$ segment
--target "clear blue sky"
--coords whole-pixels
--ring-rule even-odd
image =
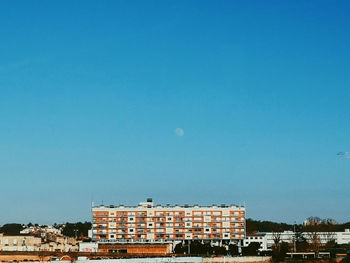
[[[350,5],[348,1],[149,1],[9,1],[0,2],[0,210],[0,224],[11,222],[27,222],[50,223],[90,219],[90,202],[132,205],[152,196],[156,203],[200,204],[229,203],[246,204],[248,217],[288,222],[300,222],[309,216],[330,217],[342,222],[350,220],[350,160],[335,155],[340,151],[350,151]],[[182,128],[185,135],[175,134],[175,128]]]

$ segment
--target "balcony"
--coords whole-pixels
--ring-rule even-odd
[[[107,229],[107,227],[101,226],[95,226],[97,227],[92,227],[97,230],[103,229]]]
[[[108,214],[100,214],[98,215],[93,215],[93,218],[96,218],[94,217],[99,218],[104,217],[108,217]]]

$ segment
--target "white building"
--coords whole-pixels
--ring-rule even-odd
[[[271,232],[259,233],[255,235],[250,235],[245,238],[242,245],[246,247],[250,244],[257,241],[260,245],[260,251],[265,251],[271,249],[274,244],[276,239],[280,240],[279,242],[294,243],[294,231],[285,231],[283,232],[277,232],[275,233]],[[334,240],[338,245],[345,244],[350,244],[350,230],[346,228],[344,232],[325,232],[311,233],[305,232],[301,235],[308,241],[312,240],[312,235],[316,234],[320,240],[321,244],[325,244],[329,241]]]
[[[345,231],[343,232],[335,232],[335,237],[336,243],[341,245],[342,244],[350,244],[350,229],[345,229]]]
[[[254,235],[250,235],[245,238],[243,242],[243,246],[246,247],[247,247],[252,243],[256,243],[256,242],[260,244],[260,248],[259,251],[267,251],[268,249],[267,243],[267,239],[265,234],[258,234]]]
[[[98,243],[96,242],[80,242],[79,245],[79,252],[98,252]]]
[[[41,233],[46,233],[61,234],[61,230],[56,228],[57,227],[52,226],[48,225],[50,226],[31,226],[24,229],[20,231],[20,234],[24,234]]]

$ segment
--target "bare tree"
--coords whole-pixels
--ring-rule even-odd
[[[272,237],[274,244],[275,249],[279,250],[281,241],[281,232],[273,232],[272,235]]]
[[[273,249],[279,253],[280,251],[280,245],[282,240],[280,239],[282,239],[281,235],[282,233],[282,229],[278,226],[277,226],[273,228],[272,237],[274,243],[273,248]]]
[[[322,224],[322,220],[318,217],[309,217],[304,223],[304,224],[306,235],[310,248],[311,251],[315,252],[315,256],[318,257],[321,246],[321,240],[319,232],[320,232],[320,225]]]
[[[333,246],[335,242],[336,237],[335,230],[336,232],[337,223],[335,220],[328,218],[329,219],[324,219],[322,223],[322,240],[326,247]]]
[[[310,217],[305,221],[304,226],[306,234],[306,237],[310,246],[310,249],[316,253],[316,257],[318,257],[320,249],[323,245],[329,244],[330,242],[334,242],[335,238],[335,235],[336,221],[332,219],[321,219],[318,217]]]
[[[308,241],[311,251],[315,252],[315,256],[318,257],[320,249],[322,245],[320,235],[318,232],[312,231],[310,231],[306,233]]]

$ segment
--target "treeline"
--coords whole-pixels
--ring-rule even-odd
[[[68,223],[68,222],[63,226],[62,230],[62,234],[66,236],[73,237],[80,237],[78,238],[86,237],[88,236],[88,232],[91,228],[91,226],[92,226],[90,222],[86,222],[82,223],[83,222],[72,223]]]
[[[83,238],[88,236],[88,230],[91,229],[91,224],[90,222],[86,222],[68,223],[68,222],[64,224],[54,224],[53,227],[57,229],[60,229],[62,234],[66,236],[73,237]],[[48,225],[42,225],[29,223],[27,224],[9,223],[11,224],[6,224],[0,227],[0,233],[2,233],[6,235],[19,235],[22,230],[28,227],[45,227]]]
[[[10,224],[6,224],[1,227],[0,228],[0,233],[2,233],[6,235],[16,235],[20,234],[20,230],[21,232],[24,228],[22,224],[12,223]]]
[[[306,219],[304,224],[295,224],[280,223],[269,221],[261,221],[250,219],[250,218],[246,220],[246,227],[247,235],[253,234],[259,232],[273,232],[294,231],[294,227],[297,232],[308,232],[312,231],[327,232],[340,232],[345,230],[343,229],[350,229],[350,222],[344,223],[337,223],[335,220],[327,218],[328,219],[322,219],[318,217],[310,217]]]
[[[250,218],[246,220],[246,230],[248,235],[253,234],[259,232],[282,232],[288,230],[293,230],[293,225],[285,223],[278,223],[270,221],[262,221],[254,220]]]
[[[255,220],[250,218],[246,220],[246,226],[247,236],[259,232],[281,232],[289,230],[293,231],[295,226],[295,229],[298,232],[320,231],[321,232],[340,232],[345,230],[343,229],[350,229],[350,222],[344,223],[338,223],[331,219],[321,219],[317,217],[310,217],[306,220],[306,224],[295,224],[280,223],[269,221],[263,221]],[[70,223],[68,222],[64,224],[54,224],[53,226],[58,229],[61,229],[62,234],[71,237],[88,237],[88,230],[91,229],[91,222],[84,222]],[[25,224],[12,223],[10,224],[6,224],[0,227],[0,233],[3,233],[7,235],[16,235],[20,234],[20,231],[27,227],[34,226],[38,226],[40,225],[31,223]],[[41,225],[39,226],[44,227],[46,225]]]

